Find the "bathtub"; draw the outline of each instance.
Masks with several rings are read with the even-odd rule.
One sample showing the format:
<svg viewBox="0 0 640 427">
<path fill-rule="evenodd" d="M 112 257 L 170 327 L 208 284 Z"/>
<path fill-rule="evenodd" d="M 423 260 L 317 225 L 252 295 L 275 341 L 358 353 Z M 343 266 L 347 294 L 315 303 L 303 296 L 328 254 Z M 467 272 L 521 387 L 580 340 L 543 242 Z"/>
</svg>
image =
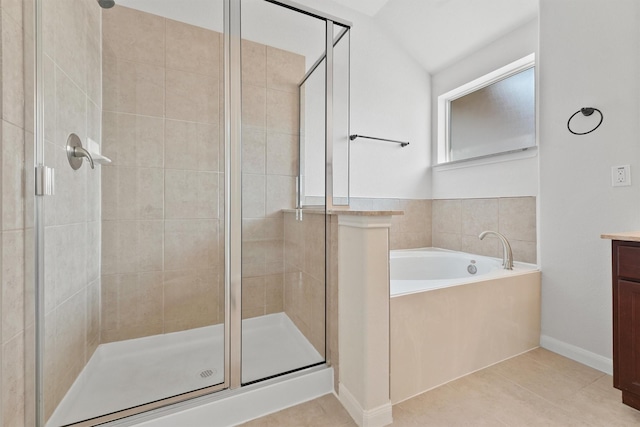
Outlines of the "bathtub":
<svg viewBox="0 0 640 427">
<path fill-rule="evenodd" d="M 540 271 L 536 265 L 515 262 L 513 270 L 503 270 L 501 259 L 432 248 L 390 251 L 390 315 L 391 399 L 394 404 L 539 346 L 540 328 Z"/>
<path fill-rule="evenodd" d="M 503 269 L 501 260 L 489 257 L 435 248 L 422 248 L 407 250 L 396 250 L 390 251 L 390 293 L 392 297 L 412 293 L 452 286 L 482 281 L 495 278 L 524 274 L 538 270 L 537 265 L 515 262 L 513 271 Z"/>
</svg>

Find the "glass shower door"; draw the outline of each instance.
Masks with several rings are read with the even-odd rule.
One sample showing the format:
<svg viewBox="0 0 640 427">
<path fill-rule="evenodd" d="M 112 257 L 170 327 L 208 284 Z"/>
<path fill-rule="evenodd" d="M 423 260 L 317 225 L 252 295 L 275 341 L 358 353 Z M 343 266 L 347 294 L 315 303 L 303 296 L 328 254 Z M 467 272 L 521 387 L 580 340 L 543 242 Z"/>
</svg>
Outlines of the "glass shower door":
<svg viewBox="0 0 640 427">
<path fill-rule="evenodd" d="M 263 0 L 241 0 L 242 133 L 242 383 L 245 384 L 325 363 L 325 210 L 323 205 L 301 215 L 296 203 L 297 177 L 299 173 L 299 154 L 301 123 L 299 113 L 302 101 L 299 86 L 307 72 L 321 61 L 325 51 L 326 20 Z M 323 111 L 325 107 L 325 79 L 305 96 Z M 316 157 L 324 164 L 324 135 L 325 123 L 323 119 L 314 123 L 315 136 L 320 140 Z M 324 169 L 314 176 L 320 183 L 324 195 Z"/>
<path fill-rule="evenodd" d="M 45 198 L 41 217 L 44 236 L 44 301 L 41 306 L 43 345 L 42 417 L 47 426 L 57 427 L 92 420 L 96 423 L 218 390 L 225 387 L 224 197 L 224 67 L 222 2 L 186 2 L 175 0 L 160 2 L 118 1 L 115 7 L 104 9 L 95 1 L 37 1 L 41 15 L 38 51 L 42 130 L 37 162 L 56 168 L 56 194 Z M 77 141 L 94 157 L 92 166 L 81 150 L 66 148 L 69 140 Z M 69 157 L 80 167 L 73 169 Z"/>
</svg>

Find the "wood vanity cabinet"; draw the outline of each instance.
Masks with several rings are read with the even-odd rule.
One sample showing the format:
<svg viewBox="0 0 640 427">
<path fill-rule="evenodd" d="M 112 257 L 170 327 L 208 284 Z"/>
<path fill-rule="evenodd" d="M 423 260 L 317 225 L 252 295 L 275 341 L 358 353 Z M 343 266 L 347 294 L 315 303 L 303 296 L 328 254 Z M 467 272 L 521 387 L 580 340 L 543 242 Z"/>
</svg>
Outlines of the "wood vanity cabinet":
<svg viewBox="0 0 640 427">
<path fill-rule="evenodd" d="M 640 410 L 640 243 L 627 241 L 613 240 L 612 245 L 613 299 L 613 353 L 614 387 L 621 390 L 623 403 Z"/>
</svg>

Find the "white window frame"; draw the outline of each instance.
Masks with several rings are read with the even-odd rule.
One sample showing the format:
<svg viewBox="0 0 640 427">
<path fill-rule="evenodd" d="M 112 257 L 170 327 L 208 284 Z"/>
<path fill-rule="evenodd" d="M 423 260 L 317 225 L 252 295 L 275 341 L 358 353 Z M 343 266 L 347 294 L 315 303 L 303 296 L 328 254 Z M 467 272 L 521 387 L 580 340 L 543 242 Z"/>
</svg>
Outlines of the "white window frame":
<svg viewBox="0 0 640 427">
<path fill-rule="evenodd" d="M 438 97 L 438 110 L 437 153 L 435 166 L 451 163 L 463 162 L 476 159 L 488 157 L 498 156 L 516 151 L 523 151 L 536 146 L 537 144 L 531 147 L 516 149 L 511 151 L 489 154 L 485 156 L 471 158 L 452 161 L 450 159 L 450 142 L 449 125 L 450 105 L 451 101 L 483 88 L 525 70 L 535 67 L 535 52 L 524 57 L 452 90 L 443 94 Z"/>
</svg>

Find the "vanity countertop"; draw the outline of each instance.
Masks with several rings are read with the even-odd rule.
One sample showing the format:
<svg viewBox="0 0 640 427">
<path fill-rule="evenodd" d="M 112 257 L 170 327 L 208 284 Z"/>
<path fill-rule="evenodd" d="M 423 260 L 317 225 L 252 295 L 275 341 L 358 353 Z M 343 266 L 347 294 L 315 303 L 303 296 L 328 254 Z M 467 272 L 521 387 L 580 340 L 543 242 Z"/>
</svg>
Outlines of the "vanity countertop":
<svg viewBox="0 0 640 427">
<path fill-rule="evenodd" d="M 606 234 L 602 234 L 601 237 L 603 239 L 626 241 L 640 242 L 640 231 L 634 231 L 632 232 L 612 233 Z"/>
</svg>

